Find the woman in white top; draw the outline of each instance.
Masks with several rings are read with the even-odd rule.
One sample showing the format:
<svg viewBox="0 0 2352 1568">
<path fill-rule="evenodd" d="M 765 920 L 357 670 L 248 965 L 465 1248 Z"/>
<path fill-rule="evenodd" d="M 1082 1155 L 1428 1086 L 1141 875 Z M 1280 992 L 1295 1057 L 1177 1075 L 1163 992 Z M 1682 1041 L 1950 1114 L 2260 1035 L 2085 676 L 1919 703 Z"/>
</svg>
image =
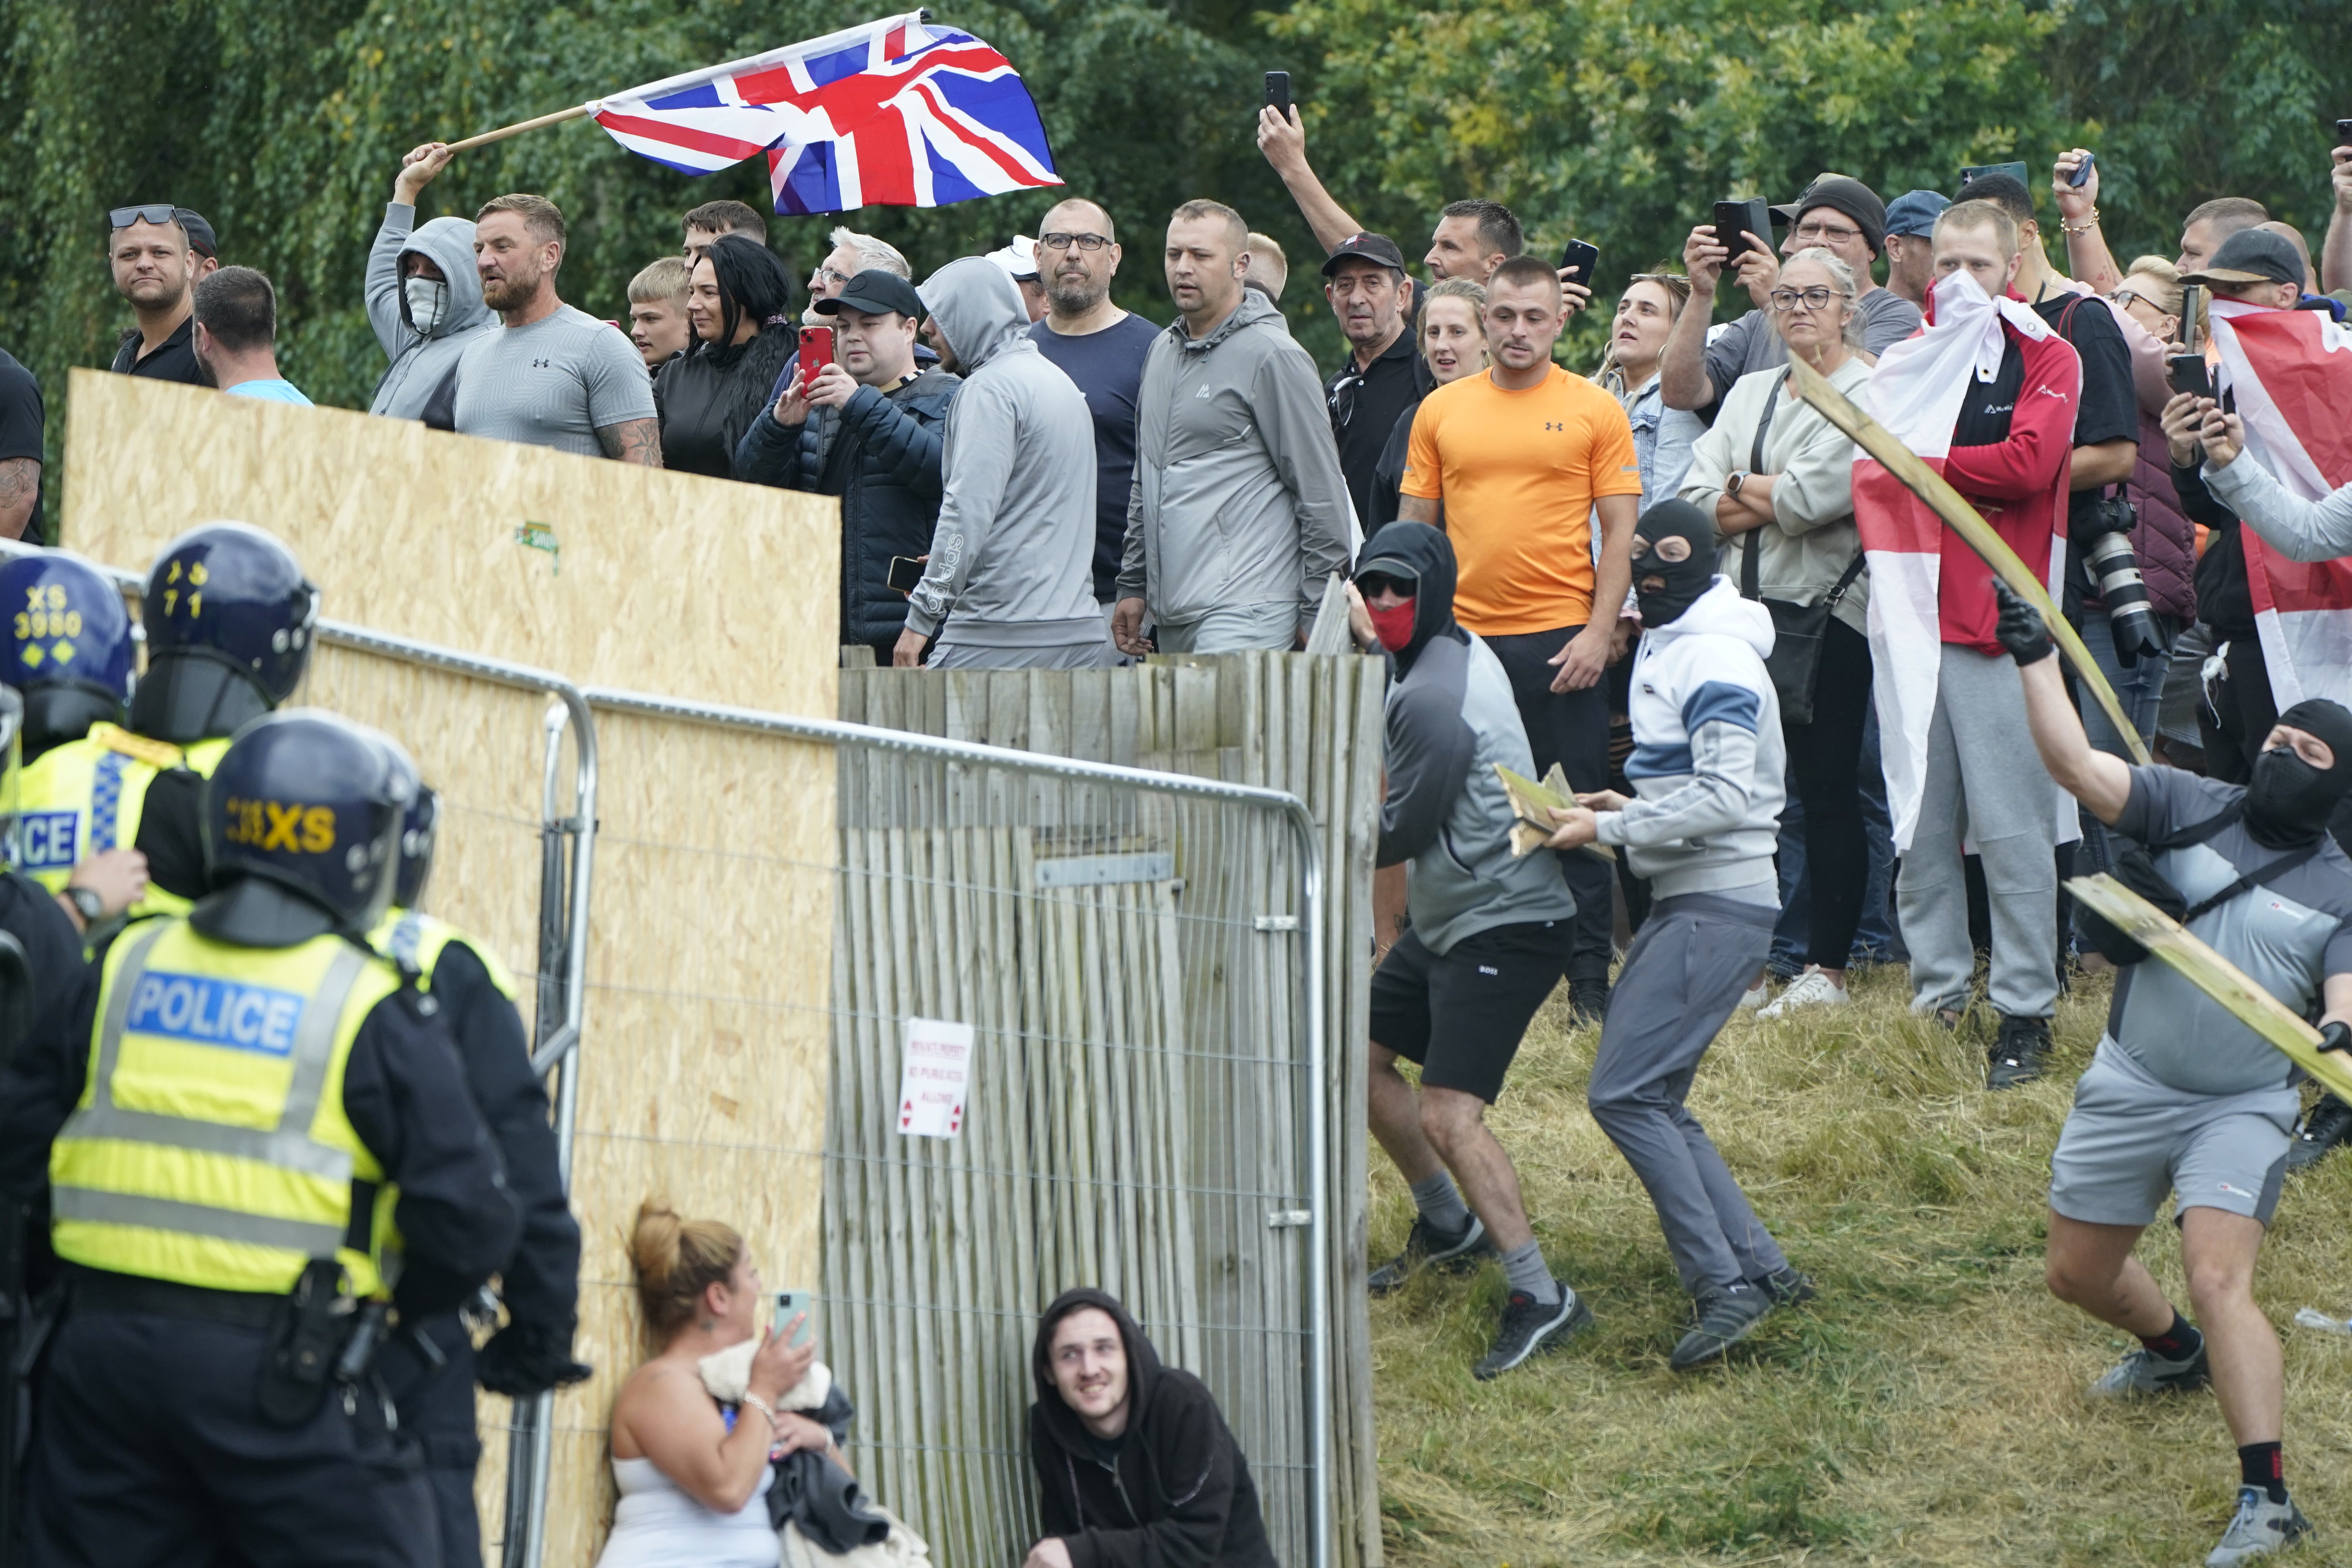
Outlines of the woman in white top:
<svg viewBox="0 0 2352 1568">
<path fill-rule="evenodd" d="M 782 1394 L 798 1383 L 814 1358 L 814 1343 L 792 1348 L 762 1321 L 765 1301 L 759 1275 L 739 1234 L 715 1220 L 682 1221 L 671 1209 L 648 1203 L 641 1206 L 629 1250 L 647 1340 L 657 1351 L 624 1381 L 612 1413 L 609 1435 L 620 1502 L 598 1568 L 775 1568 L 780 1546 L 765 1502 L 772 1458 L 801 1449 L 826 1450 L 831 1434 L 815 1421 L 776 1408 Z M 705 1388 L 698 1364 L 700 1359 L 759 1335 L 740 1411 L 724 1410 Z"/>
</svg>

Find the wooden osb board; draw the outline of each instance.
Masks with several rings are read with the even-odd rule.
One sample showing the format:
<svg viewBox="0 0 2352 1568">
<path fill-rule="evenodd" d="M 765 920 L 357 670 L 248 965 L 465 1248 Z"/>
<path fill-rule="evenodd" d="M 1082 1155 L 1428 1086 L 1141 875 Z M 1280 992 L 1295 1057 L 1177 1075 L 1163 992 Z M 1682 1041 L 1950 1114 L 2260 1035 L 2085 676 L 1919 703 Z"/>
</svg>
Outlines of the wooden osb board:
<svg viewBox="0 0 2352 1568">
<path fill-rule="evenodd" d="M 329 618 L 539 666 L 575 681 L 828 717 L 835 708 L 835 502 L 459 437 L 341 411 L 255 404 L 194 389 L 78 372 L 71 381 L 64 542 L 100 560 L 142 571 L 165 540 L 210 517 L 247 520 L 283 537 L 323 591 Z M 829 747 L 606 711 L 596 716 L 603 773 L 572 1188 L 584 1239 L 578 1352 L 597 1375 L 557 1398 L 546 1564 L 586 1568 L 601 1545 L 613 1506 L 604 1428 L 614 1388 L 638 1358 L 624 1239 L 638 1202 L 650 1195 L 743 1230 L 772 1285 L 816 1286 L 834 884 L 834 759 Z M 324 646 L 297 701 L 335 708 L 401 739 L 448 807 L 427 906 L 494 947 L 523 981 L 525 1017 L 532 1014 L 546 698 L 374 656 Z M 492 1563 L 502 1534 L 508 1401 L 484 1395 L 478 1499 Z M 561 556 L 515 542 L 521 520 L 551 522 Z"/>
<path fill-rule="evenodd" d="M 283 538 L 325 593 L 324 615 L 380 630 L 555 669 L 577 683 L 626 687 L 693 699 L 830 718 L 835 704 L 838 510 L 836 500 L 428 430 L 419 423 L 226 397 L 207 390 L 78 369 L 69 380 L 61 543 L 97 559 L 144 570 L 160 545 L 194 524 L 223 517 L 251 522 Z M 556 552 L 519 542 L 518 530 L 536 521 L 551 532 Z"/>
</svg>

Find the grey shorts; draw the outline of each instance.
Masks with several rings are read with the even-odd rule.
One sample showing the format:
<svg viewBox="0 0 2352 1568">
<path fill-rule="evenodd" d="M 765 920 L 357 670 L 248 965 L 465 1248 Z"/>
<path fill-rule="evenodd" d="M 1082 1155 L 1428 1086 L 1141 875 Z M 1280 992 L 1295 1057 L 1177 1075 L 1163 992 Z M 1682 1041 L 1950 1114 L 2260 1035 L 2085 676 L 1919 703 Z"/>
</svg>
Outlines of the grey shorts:
<svg viewBox="0 0 2352 1568">
<path fill-rule="evenodd" d="M 2052 1160 L 2051 1208 L 2063 1216 L 2087 1224 L 2146 1226 L 2153 1222 L 2168 1192 L 2177 1193 L 2179 1210 L 2204 1205 L 2269 1223 L 2279 1194 L 2299 1096 L 2292 1086 L 2227 1095 L 2205 1095 L 2174 1089 L 2153 1079 L 2110 1040 L 2103 1039 L 2081 1081 Z"/>
</svg>

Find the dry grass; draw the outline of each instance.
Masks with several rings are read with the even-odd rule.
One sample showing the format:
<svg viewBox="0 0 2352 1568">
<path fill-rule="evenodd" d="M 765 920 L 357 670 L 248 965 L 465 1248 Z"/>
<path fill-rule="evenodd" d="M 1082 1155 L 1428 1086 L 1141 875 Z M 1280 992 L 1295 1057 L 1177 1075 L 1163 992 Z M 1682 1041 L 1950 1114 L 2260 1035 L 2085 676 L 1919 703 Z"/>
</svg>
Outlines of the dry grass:
<svg viewBox="0 0 2352 1568">
<path fill-rule="evenodd" d="M 1493 1265 L 1473 1279 L 1425 1274 L 1372 1310 L 1384 1512 L 1391 1563 L 1399 1568 L 1668 1563 L 2163 1565 L 2200 1563 L 2231 1512 L 2237 1478 L 2231 1442 L 2210 1394 L 2122 1408 L 2090 1405 L 2083 1387 L 2129 1347 L 2126 1337 L 2050 1299 L 2041 1280 L 2048 1155 L 2105 1014 L 2106 985 L 2094 980 L 2061 1005 L 2055 1069 L 2042 1084 L 1996 1096 L 1981 1090 L 1982 1046 L 1906 1016 L 1899 970 L 1859 977 L 1856 1005 L 1800 1023 L 1734 1022 L 1703 1068 L 1693 1104 L 1795 1263 L 1820 1280 L 1820 1301 L 1777 1316 L 1721 1369 L 1677 1376 L 1664 1363 L 1687 1309 L 1645 1196 L 1582 1104 L 1597 1031 L 1568 1029 L 1563 991 L 1533 1028 L 1492 1123 L 1516 1161 L 1547 1258 L 1591 1300 L 1599 1325 L 1572 1346 L 1486 1385 L 1472 1380 L 1504 1293 Z M 2352 1343 L 2292 1326 L 2298 1306 L 2352 1309 L 2351 1157 L 2291 1182 L 2257 1276 L 2257 1293 L 2287 1345 L 2289 1482 L 2319 1531 L 2294 1563 L 2352 1565 Z M 1373 1155 L 1373 1255 L 1402 1244 L 1411 1205 L 1392 1168 Z M 2158 1224 L 2142 1254 L 2178 1300 L 2184 1300 L 2171 1226 Z"/>
</svg>

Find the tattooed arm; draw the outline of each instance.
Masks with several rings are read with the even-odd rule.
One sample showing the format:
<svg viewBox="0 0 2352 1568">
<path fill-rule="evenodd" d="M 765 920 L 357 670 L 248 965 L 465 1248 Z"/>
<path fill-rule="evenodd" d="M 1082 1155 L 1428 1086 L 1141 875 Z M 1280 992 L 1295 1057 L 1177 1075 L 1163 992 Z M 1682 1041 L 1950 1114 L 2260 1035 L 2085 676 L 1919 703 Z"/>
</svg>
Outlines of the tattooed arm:
<svg viewBox="0 0 2352 1568">
<path fill-rule="evenodd" d="M 655 468 L 663 467 L 658 422 L 656 418 L 638 418 L 600 427 L 595 433 L 605 455 L 618 460 Z"/>
<path fill-rule="evenodd" d="M 39 490 L 42 464 L 34 458 L 0 458 L 0 538 L 19 539 L 25 536 L 31 522 Z"/>
</svg>

